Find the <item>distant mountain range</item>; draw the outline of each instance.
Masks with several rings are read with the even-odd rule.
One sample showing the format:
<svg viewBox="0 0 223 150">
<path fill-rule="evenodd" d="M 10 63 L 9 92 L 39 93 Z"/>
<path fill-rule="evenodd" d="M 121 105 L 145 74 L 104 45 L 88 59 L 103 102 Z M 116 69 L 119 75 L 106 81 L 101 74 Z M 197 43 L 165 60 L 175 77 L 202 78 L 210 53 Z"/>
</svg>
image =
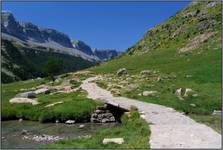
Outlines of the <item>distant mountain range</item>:
<svg viewBox="0 0 223 150">
<path fill-rule="evenodd" d="M 114 57 L 119 55 L 120 54 L 122 53 L 120 52 L 119 52 L 114 49 L 100 49 L 92 48 L 82 41 L 78 40 L 74 40 L 73 42 L 72 40 L 73 47 L 81 51 L 90 56 L 94 56 L 98 58 L 101 61 L 106 61 Z"/>
<path fill-rule="evenodd" d="M 117 56 L 118 52 L 117 53 L 115 49 L 110 52 L 111 50 L 103 50 L 102 52 L 98 51 L 94 53 L 90 46 L 79 40 L 73 40 L 73 41 L 65 34 L 56 30 L 52 29 L 42 28 L 29 22 L 28 23 L 24 22 L 20 22 L 15 19 L 12 13 L 11 13 L 7 11 L 2 11 L 2 19 L 1 28 L 3 35 L 2 33 L 2 38 L 11 41 L 15 41 L 21 44 L 24 44 L 33 47 L 44 47 L 49 49 L 50 48 L 55 52 L 61 53 L 64 54 L 68 54 L 74 56 L 82 57 L 84 59 L 92 61 L 101 61 L 110 59 L 112 53 L 112 57 Z"/>
<path fill-rule="evenodd" d="M 98 62 L 108 60 L 120 54 L 115 50 L 99 50 L 93 49 L 89 46 L 83 42 L 79 40 L 72 40 L 65 34 L 56 30 L 52 29 L 42 28 L 38 26 L 31 23 L 20 22 L 15 19 L 12 13 L 5 11 L 1 11 L 1 35 L 2 40 L 1 53 L 2 53 L 1 60 L 2 68 L 1 72 L 2 76 L 2 83 L 10 82 L 18 80 L 23 80 L 40 76 L 44 76 L 43 66 L 47 61 L 50 58 L 62 59 L 64 63 L 64 72 L 74 71 L 86 68 L 94 65 Z"/>
</svg>

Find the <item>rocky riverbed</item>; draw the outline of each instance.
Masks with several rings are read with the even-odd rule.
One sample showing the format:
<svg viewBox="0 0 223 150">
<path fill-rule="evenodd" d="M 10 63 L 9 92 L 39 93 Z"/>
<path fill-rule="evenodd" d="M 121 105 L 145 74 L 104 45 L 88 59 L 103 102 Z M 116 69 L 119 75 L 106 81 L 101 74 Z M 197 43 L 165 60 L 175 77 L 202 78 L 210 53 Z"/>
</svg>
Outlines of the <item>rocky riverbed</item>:
<svg viewBox="0 0 223 150">
<path fill-rule="evenodd" d="M 3 121 L 2 124 L 2 136 L 1 140 L 2 144 L 2 148 L 37 148 L 44 144 L 50 143 L 63 139 L 85 138 L 88 138 L 97 131 L 104 128 L 109 128 L 116 125 L 117 123 L 102 124 L 98 123 L 87 123 L 81 124 L 77 123 L 70 125 L 65 124 L 61 123 L 49 123 L 43 124 L 38 122 L 28 121 Z"/>
</svg>

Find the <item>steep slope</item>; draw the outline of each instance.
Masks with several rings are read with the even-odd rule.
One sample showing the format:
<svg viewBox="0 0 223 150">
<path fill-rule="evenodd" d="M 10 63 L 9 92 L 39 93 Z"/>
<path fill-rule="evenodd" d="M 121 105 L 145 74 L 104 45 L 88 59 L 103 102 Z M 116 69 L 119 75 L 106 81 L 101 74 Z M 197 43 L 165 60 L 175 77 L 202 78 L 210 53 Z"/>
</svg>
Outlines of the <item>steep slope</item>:
<svg viewBox="0 0 223 150">
<path fill-rule="evenodd" d="M 181 48 L 188 45 L 184 45 L 194 40 L 198 42 L 196 46 L 196 43 L 191 43 L 196 47 L 190 49 L 196 49 L 200 43 L 204 42 L 213 35 L 215 35 L 215 32 L 220 30 L 221 24 L 221 11 L 220 13 L 221 8 L 220 1 L 217 2 L 195 2 L 191 3 L 189 7 L 186 8 L 165 22 L 159 25 L 148 31 L 140 41 L 135 45 L 128 50 L 128 54 L 141 53 L 148 52 L 152 50 L 157 50 L 172 47 L 171 43 L 177 44 L 177 48 Z"/>
<path fill-rule="evenodd" d="M 111 61 L 105 63 L 95 69 L 95 71 L 100 72 L 115 72 L 121 67 L 126 67 L 131 72 L 137 72 L 144 69 L 152 69 L 152 68 L 164 71 L 168 73 L 173 72 L 179 72 L 193 70 L 200 70 L 204 67 L 208 70 L 203 70 L 203 71 L 207 73 L 211 70 L 215 72 L 220 73 L 220 59 L 221 37 L 221 4 L 218 2 L 192 2 L 189 6 L 178 13 L 163 23 L 156 26 L 147 32 L 141 40 L 133 46 L 125 53 L 121 56 Z M 209 64 L 214 62 L 215 67 Z M 211 61 L 200 61 L 202 60 L 213 60 Z M 194 63 L 195 66 L 190 66 Z M 218 76 L 218 81 L 220 78 Z M 206 67 L 210 67 L 209 69 Z"/>
<path fill-rule="evenodd" d="M 70 55 L 53 52 L 51 51 L 53 50 L 47 50 L 44 47 L 34 48 L 27 47 L 23 45 L 9 41 L 5 40 L 2 40 L 1 55 L 1 62 L 2 68 L 1 72 L 2 78 L 2 83 L 5 83 L 20 80 L 30 79 L 30 78 L 46 76 L 44 73 L 44 66 L 49 59 L 53 58 L 62 60 L 64 64 L 63 63 L 64 68 L 64 72 L 76 71 L 79 70 L 92 66 L 96 63 L 94 62 L 88 61 L 81 58 Z"/>
<path fill-rule="evenodd" d="M 222 20 L 221 7 L 221 2 L 192 2 L 190 5 L 166 21 L 156 26 L 147 32 L 141 40 L 124 54 L 119 57 L 91 69 L 93 71 L 97 73 L 113 73 L 104 77 L 101 85 L 120 95 L 132 98 L 151 103 L 159 104 L 174 108 L 179 111 L 181 111 L 193 117 L 197 120 L 206 123 L 214 128 L 218 127 L 219 132 L 221 122 L 220 118 L 211 116 L 212 112 L 215 110 L 221 110 L 221 47 L 222 49 L 221 37 L 222 29 L 221 24 Z M 180 88 L 186 89 L 187 88 L 196 91 L 197 95 L 187 97 L 183 100 L 178 98 L 175 93 Z M 115 74 L 119 68 L 126 68 L 129 74 L 129 77 L 117 77 Z M 156 96 L 143 96 L 143 91 L 157 91 Z M 152 75 L 145 77 L 139 74 L 144 70 L 149 70 Z"/>
</svg>

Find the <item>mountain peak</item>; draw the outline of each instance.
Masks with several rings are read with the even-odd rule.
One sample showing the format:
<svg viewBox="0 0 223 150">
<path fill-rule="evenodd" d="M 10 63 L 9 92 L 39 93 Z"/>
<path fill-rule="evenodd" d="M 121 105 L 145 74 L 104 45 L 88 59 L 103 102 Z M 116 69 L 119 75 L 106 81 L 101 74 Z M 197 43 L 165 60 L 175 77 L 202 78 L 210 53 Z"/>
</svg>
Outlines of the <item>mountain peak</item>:
<svg viewBox="0 0 223 150">
<path fill-rule="evenodd" d="M 80 40 L 73 40 L 72 43 L 73 47 L 89 55 L 93 55 L 93 53 L 91 47 L 87 45 L 87 44 Z"/>
</svg>

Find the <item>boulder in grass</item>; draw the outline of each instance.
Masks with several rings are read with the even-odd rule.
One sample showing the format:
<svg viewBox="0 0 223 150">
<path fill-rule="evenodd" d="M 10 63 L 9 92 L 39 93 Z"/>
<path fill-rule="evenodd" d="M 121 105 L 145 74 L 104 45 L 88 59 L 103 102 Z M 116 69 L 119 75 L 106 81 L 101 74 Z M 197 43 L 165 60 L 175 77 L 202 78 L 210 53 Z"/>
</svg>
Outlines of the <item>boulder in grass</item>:
<svg viewBox="0 0 223 150">
<path fill-rule="evenodd" d="M 196 104 L 191 103 L 190 106 L 195 107 L 196 107 Z"/>
<path fill-rule="evenodd" d="M 121 76 L 129 74 L 128 73 L 128 72 L 126 68 L 122 68 L 118 70 L 116 74 L 118 75 L 116 76 Z"/>
<path fill-rule="evenodd" d="M 79 84 L 80 80 L 79 82 L 77 79 L 73 79 L 69 80 L 70 85 L 71 84 L 75 84 L 73 85 Z"/>
<path fill-rule="evenodd" d="M 20 93 L 15 96 L 17 98 L 36 98 L 36 93 L 34 91 L 30 91 L 28 92 Z"/>
<path fill-rule="evenodd" d="M 142 95 L 145 96 L 153 96 L 158 93 L 157 92 L 157 91 L 143 91 Z"/>
<path fill-rule="evenodd" d="M 140 72 L 141 77 L 142 76 L 145 77 L 152 75 L 153 71 L 149 70 L 144 70 Z"/>
<path fill-rule="evenodd" d="M 186 97 L 190 96 L 197 97 L 198 95 L 199 94 L 195 94 L 197 93 L 193 90 L 189 88 L 180 88 L 178 89 L 177 89 L 175 93 L 178 97 L 182 99 L 182 97 Z"/>
<path fill-rule="evenodd" d="M 38 89 L 34 91 L 35 93 L 35 94 L 48 93 L 49 93 L 50 90 L 49 89 L 45 87 L 45 88 Z"/>
<path fill-rule="evenodd" d="M 123 144 L 124 143 L 124 139 L 122 138 L 104 138 L 103 140 L 103 144 L 115 143 L 116 144 Z"/>
<path fill-rule="evenodd" d="M 26 98 L 19 98 L 15 97 L 17 98 L 13 98 L 8 101 L 13 104 L 14 103 L 21 103 L 19 104 L 26 103 L 31 103 L 33 105 L 37 105 L 38 103 L 38 101 L 34 99 Z"/>
<path fill-rule="evenodd" d="M 193 89 L 187 88 L 185 90 L 184 97 L 192 96 L 195 92 L 196 91 L 191 90 Z"/>
</svg>

